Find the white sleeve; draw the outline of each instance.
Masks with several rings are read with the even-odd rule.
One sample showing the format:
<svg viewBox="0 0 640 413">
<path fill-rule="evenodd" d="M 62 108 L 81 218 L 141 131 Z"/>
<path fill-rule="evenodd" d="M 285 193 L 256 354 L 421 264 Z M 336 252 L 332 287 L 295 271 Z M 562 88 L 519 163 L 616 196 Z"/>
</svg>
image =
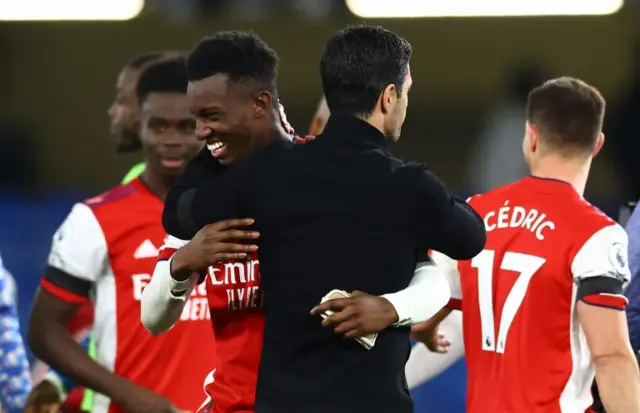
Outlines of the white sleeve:
<svg viewBox="0 0 640 413">
<path fill-rule="evenodd" d="M 431 262 L 418 264 L 408 287 L 398 292 L 390 294 L 383 295 L 394 307 L 398 316 L 398 321 L 394 326 L 404 326 L 416 324 L 427 320 L 433 316 L 445 306 L 451 297 L 449 284 L 443 271 Z"/>
<path fill-rule="evenodd" d="M 170 330 L 180 318 L 187 299 L 195 287 L 199 277 L 195 275 L 184 281 L 177 281 L 172 278 L 170 271 L 171 259 L 161 259 L 157 261 L 151 280 L 143 291 L 141 299 L 141 322 L 151 334 L 158 335 Z M 186 245 L 187 241 L 180 240 L 174 237 L 167 236 L 165 243 L 161 249 L 161 258 L 163 251 L 172 253 L 182 246 Z"/>
<path fill-rule="evenodd" d="M 461 300 L 462 296 L 460 278 L 457 261 L 452 259 L 445 255 L 436 251 L 432 251 L 431 255 L 430 255 L 435 264 L 444 272 L 449 283 L 451 292 L 451 298 L 454 299 Z"/>
<path fill-rule="evenodd" d="M 48 265 L 76 278 L 93 283 L 97 281 L 100 276 L 105 273 L 108 263 L 108 249 L 102 229 L 93 212 L 89 207 L 83 204 L 76 204 L 53 236 L 52 246 L 48 259 Z"/>
<path fill-rule="evenodd" d="M 406 376 L 409 389 L 417 387 L 443 372 L 464 355 L 464 347 L 462 327 L 462 313 L 456 310 L 441 322 L 439 330 L 451 343 L 448 352 L 443 354 L 432 352 L 422 343 L 417 343 L 412 347 L 410 356 L 407 362 L 405 369 Z"/>
<path fill-rule="evenodd" d="M 580 281 L 588 278 L 605 276 L 619 280 L 625 284 L 629 282 L 630 278 L 630 271 L 628 265 L 628 238 L 624 229 L 618 223 L 601 229 L 592 235 L 581 248 L 574 258 L 571 267 L 574 281 Z"/>
</svg>

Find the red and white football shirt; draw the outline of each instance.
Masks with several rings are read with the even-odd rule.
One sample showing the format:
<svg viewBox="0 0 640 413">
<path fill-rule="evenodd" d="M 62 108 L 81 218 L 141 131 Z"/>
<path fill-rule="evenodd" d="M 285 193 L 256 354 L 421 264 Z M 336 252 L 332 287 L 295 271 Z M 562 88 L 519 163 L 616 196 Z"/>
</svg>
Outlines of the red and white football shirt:
<svg viewBox="0 0 640 413">
<path fill-rule="evenodd" d="M 97 351 L 97 361 L 116 374 L 167 398 L 180 409 L 195 412 L 202 402 L 202 382 L 216 364 L 215 342 L 211 331 L 210 316 L 204 292 L 196 289 L 189 299 L 189 310 L 185 309 L 182 319 L 172 330 L 159 337 L 153 337 L 140 322 L 140 300 L 143 289 L 150 280 L 158 255 L 157 246 L 162 245 L 165 233 L 161 223 L 163 202 L 148 190 L 138 178 L 130 183 L 118 186 L 101 195 L 75 205 L 54 236 L 52 247 L 48 262 L 50 270 L 42 281 L 42 288 L 64 300 L 79 303 L 86 299 L 90 285 L 95 307 L 94 329 Z M 118 408 L 103 395 L 95 395 L 93 412 L 119 412 Z M 193 346 L 204 346 L 207 350 L 194 353 Z"/>
<path fill-rule="evenodd" d="M 484 219 L 488 235 L 485 249 L 471 260 L 456 262 L 437 252 L 432 253 L 435 263 L 447 269 L 452 279 L 452 297 L 462 300 L 464 340 L 468 374 L 467 411 L 471 413 L 550 413 L 585 412 L 592 404 L 590 389 L 595 374 L 589 350 L 575 311 L 579 283 L 592 277 L 609 277 L 628 282 L 630 275 L 627 263 L 627 236 L 622 228 L 582 198 L 569 183 L 553 180 L 528 177 L 517 182 L 472 198 L 469 202 Z M 592 304 L 616 308 L 625 298 L 603 294 L 599 298 L 591 295 Z"/>
<path fill-rule="evenodd" d="M 252 253 L 250 260 L 218 263 L 209 268 L 204 281 L 206 289 L 218 354 L 217 368 L 205 383 L 204 389 L 208 399 L 202 406 L 207 406 L 212 401 L 211 413 L 254 413 L 257 376 L 261 353 L 264 327 L 264 319 L 260 286 L 260 271 L 257 253 Z M 187 242 L 168 235 L 160 252 L 160 260 L 167 260 L 181 247 Z"/>
</svg>

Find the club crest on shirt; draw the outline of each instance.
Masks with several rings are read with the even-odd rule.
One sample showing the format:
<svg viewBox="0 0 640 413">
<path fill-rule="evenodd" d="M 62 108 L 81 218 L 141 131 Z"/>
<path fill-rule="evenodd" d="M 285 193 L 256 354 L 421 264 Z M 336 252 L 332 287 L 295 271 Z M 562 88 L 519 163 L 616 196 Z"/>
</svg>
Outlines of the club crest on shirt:
<svg viewBox="0 0 640 413">
<path fill-rule="evenodd" d="M 615 243 L 610 247 L 609 254 L 609 258 L 610 262 L 614 269 L 618 274 L 622 275 L 627 273 L 627 265 L 625 249 L 624 245 L 620 243 Z"/>
</svg>

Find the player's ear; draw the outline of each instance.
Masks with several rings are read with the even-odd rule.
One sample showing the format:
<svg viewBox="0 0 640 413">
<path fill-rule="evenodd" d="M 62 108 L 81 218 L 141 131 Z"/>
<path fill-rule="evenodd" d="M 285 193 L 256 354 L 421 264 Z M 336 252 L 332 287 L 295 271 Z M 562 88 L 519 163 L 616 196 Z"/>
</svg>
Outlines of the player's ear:
<svg viewBox="0 0 640 413">
<path fill-rule="evenodd" d="M 601 132 L 596 141 L 596 143 L 593 151 L 592 152 L 592 157 L 595 157 L 599 152 L 603 146 L 604 145 L 605 137 L 604 133 Z"/>
<path fill-rule="evenodd" d="M 399 96 L 398 95 L 396 86 L 393 84 L 389 84 L 383 91 L 381 95 L 380 104 L 382 112 L 386 114 L 391 112 L 395 103 Z"/>
<path fill-rule="evenodd" d="M 527 149 L 531 152 L 534 152 L 538 148 L 539 144 L 538 137 L 538 133 L 536 127 L 527 121 L 525 126 L 526 132 L 526 145 L 528 145 Z"/>
<path fill-rule="evenodd" d="M 255 98 L 253 103 L 254 115 L 257 118 L 261 118 L 267 115 L 271 107 L 272 97 L 270 93 L 266 91 L 263 91 Z"/>
</svg>

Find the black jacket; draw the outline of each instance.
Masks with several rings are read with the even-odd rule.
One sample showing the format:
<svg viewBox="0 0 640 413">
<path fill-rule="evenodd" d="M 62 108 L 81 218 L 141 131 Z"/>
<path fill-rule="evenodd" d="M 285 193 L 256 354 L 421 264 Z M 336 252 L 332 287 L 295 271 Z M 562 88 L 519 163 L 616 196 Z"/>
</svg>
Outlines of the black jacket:
<svg viewBox="0 0 640 413">
<path fill-rule="evenodd" d="M 375 412 L 412 413 L 413 407 L 405 381 L 404 368 L 409 352 L 409 329 L 391 328 L 381 332 L 373 349 L 367 351 L 351 340 L 346 340 L 321 327 L 319 317 L 310 316 L 310 310 L 326 293 L 335 288 L 349 291 L 357 289 L 373 294 L 394 292 L 407 287 L 417 263 L 429 249 L 438 250 L 455 259 L 470 259 L 484 247 L 486 235 L 482 219 L 463 201 L 452 196 L 437 178 L 418 164 L 401 162 L 387 151 L 385 137 L 368 123 L 352 117 L 331 116 L 324 132 L 315 141 L 296 145 L 286 142 L 276 142 L 230 168 L 219 177 L 191 189 L 185 179 L 168 196 L 163 221 L 168 232 L 181 238 L 192 237 L 199 228 L 209 223 L 232 217 L 252 217 L 261 236 L 259 242 L 260 267 L 266 322 L 256 401 L 256 413 Z"/>
</svg>

